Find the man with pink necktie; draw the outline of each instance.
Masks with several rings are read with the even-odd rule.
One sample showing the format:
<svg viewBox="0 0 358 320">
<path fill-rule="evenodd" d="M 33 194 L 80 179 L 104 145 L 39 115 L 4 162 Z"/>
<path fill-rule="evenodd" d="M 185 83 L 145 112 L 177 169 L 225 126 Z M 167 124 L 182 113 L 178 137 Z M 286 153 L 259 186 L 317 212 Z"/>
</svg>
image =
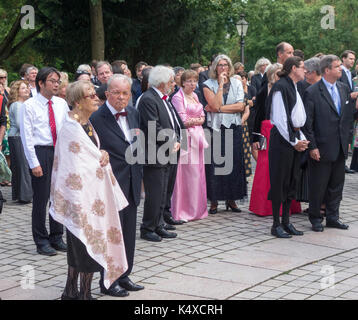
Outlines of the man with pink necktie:
<svg viewBox="0 0 358 320">
<path fill-rule="evenodd" d="M 60 75 L 59 71 L 52 67 L 44 67 L 37 73 L 36 82 L 37 95 L 25 101 L 21 111 L 20 132 L 25 154 L 27 160 L 31 171 L 33 194 L 32 223 L 32 231 L 34 240 L 39 254 L 50 256 L 58 254 L 56 251 L 67 251 L 66 244 L 62 241 L 63 230 L 63 226 L 57 222 L 50 216 L 49 218 L 50 234 L 46 228 L 46 210 L 50 194 L 51 176 L 54 157 L 54 150 L 58 133 L 69 109 L 65 100 L 56 96 L 60 83 Z"/>
</svg>

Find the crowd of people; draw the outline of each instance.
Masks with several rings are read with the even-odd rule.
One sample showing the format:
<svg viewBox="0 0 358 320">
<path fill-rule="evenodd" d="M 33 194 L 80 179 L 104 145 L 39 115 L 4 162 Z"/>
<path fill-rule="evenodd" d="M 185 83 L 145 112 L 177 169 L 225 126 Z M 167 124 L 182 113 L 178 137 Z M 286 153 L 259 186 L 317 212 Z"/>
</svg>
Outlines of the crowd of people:
<svg viewBox="0 0 358 320">
<path fill-rule="evenodd" d="M 214 54 L 208 67 L 193 62 L 187 70 L 180 66 L 161 65 L 151 66 L 142 60 L 135 65 L 135 80 L 125 60 L 99 61 L 80 65 L 74 74 L 74 82 L 69 82 L 68 75 L 52 67 L 37 68 L 25 63 L 21 69 L 20 78 L 8 86 L 6 70 L 0 69 L 0 97 L 1 185 L 12 187 L 12 199 L 21 204 L 32 202 L 32 233 L 38 254 L 53 256 L 59 251 L 67 252 L 68 276 L 62 300 L 91 299 L 91 283 L 94 272 L 101 272 L 100 291 L 108 295 L 121 297 L 145 288 L 131 281 L 130 276 L 134 262 L 138 205 L 144 196 L 144 210 L 140 228 L 140 238 L 146 241 L 159 242 L 164 239 L 177 237 L 176 226 L 219 213 L 219 201 L 224 201 L 226 209 L 239 214 L 238 201 L 248 199 L 248 177 L 252 174 L 251 161 L 257 162 L 251 192 L 249 210 L 258 215 L 273 215 L 271 234 L 279 239 L 304 235 L 290 221 L 290 214 L 302 212 L 301 202 L 309 203 L 307 211 L 313 231 L 324 231 L 322 220 L 326 218 L 326 227 L 349 229 L 339 218 L 345 174 L 358 171 L 358 133 L 357 116 L 358 76 L 352 69 L 355 63 L 355 51 L 347 50 L 340 56 L 319 54 L 306 60 L 301 50 L 296 50 L 286 41 L 276 46 L 277 61 L 273 63 L 263 57 L 257 61 L 254 71 L 246 72 L 243 63 L 234 64 L 226 54 Z M 345 165 L 350 147 L 353 151 L 350 169 Z M 49 233 L 46 227 L 47 205 L 50 200 Z M 62 239 L 66 227 L 66 244 Z M 1 195 L 0 204 L 6 200 Z"/>
</svg>

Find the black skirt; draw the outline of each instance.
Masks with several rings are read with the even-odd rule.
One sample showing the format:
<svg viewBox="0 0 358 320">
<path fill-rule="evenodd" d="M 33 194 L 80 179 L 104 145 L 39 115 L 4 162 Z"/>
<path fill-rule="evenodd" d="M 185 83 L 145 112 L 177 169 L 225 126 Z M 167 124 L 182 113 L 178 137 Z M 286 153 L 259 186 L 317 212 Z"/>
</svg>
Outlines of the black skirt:
<svg viewBox="0 0 358 320">
<path fill-rule="evenodd" d="M 75 236 L 66 228 L 67 251 L 67 255 L 68 265 L 76 269 L 76 271 L 81 272 L 90 273 L 102 271 L 103 267 L 99 264 L 91 257 L 90 257 L 88 253 L 85 245 Z"/>
<path fill-rule="evenodd" d="M 10 153 L 10 168 L 12 172 L 12 182 L 11 180 L 12 188 L 12 200 L 18 200 L 22 202 L 31 202 L 33 195 L 31 178 L 29 166 L 25 156 L 23 147 L 20 136 L 10 136 L 8 138 Z"/>
<path fill-rule="evenodd" d="M 293 146 L 283 138 L 275 126 L 271 130 L 270 134 L 269 155 L 269 171 L 271 188 L 268 194 L 268 200 L 278 203 L 282 203 L 286 201 L 295 199 L 296 195 L 297 184 L 301 158 L 299 152 L 295 150 Z"/>
<path fill-rule="evenodd" d="M 242 132 L 242 127 L 240 126 L 233 125 L 229 128 L 233 131 L 233 140 L 230 148 L 232 152 L 225 152 L 225 130 L 229 130 L 222 126 L 220 130 L 221 140 L 221 157 L 225 157 L 226 159 L 224 163 L 219 164 L 220 161 L 214 157 L 213 131 L 210 127 L 211 139 L 210 157 L 211 163 L 205 165 L 207 188 L 207 196 L 210 201 L 227 200 L 239 200 L 245 198 L 247 195 L 247 185 L 245 171 Z M 232 162 L 232 170 L 223 175 L 218 173 L 216 169 L 226 167 L 228 161 Z"/>
</svg>

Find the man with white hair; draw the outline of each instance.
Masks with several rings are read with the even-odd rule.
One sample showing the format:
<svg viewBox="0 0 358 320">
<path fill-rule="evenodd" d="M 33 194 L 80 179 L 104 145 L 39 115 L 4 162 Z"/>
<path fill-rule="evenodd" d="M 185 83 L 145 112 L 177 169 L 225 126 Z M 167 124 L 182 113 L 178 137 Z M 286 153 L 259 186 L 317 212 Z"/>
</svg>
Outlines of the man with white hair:
<svg viewBox="0 0 358 320">
<path fill-rule="evenodd" d="M 107 98 L 106 102 L 97 111 L 93 113 L 90 119 L 99 138 L 102 149 L 108 152 L 113 173 L 127 200 L 129 205 L 120 212 L 120 217 L 128 265 L 127 271 L 107 290 L 103 284 L 103 273 L 101 273 L 100 288 L 101 292 L 108 295 L 119 297 L 123 297 L 128 295 L 128 291 L 138 291 L 144 289 L 143 286 L 133 283 L 129 277 L 133 267 L 135 247 L 136 229 L 137 208 L 140 202 L 141 185 L 142 177 L 142 167 L 139 163 L 131 164 L 126 161 L 126 151 L 132 150 L 132 145 L 138 137 L 132 132 L 138 130 L 139 126 L 139 115 L 136 109 L 128 105 L 131 98 L 131 90 L 132 80 L 127 76 L 120 74 L 115 74 L 108 79 L 107 83 L 108 87 L 105 93 Z"/>
<path fill-rule="evenodd" d="M 31 96 L 34 97 L 37 93 L 36 85 L 35 82 L 38 71 L 38 69 L 34 66 L 30 66 L 30 67 L 26 69 L 25 76 L 25 81 L 26 79 L 29 83 L 29 85 L 31 92 Z"/>
<path fill-rule="evenodd" d="M 167 99 L 173 89 L 174 83 L 174 71 L 170 68 L 163 66 L 155 66 L 150 73 L 148 83 L 150 88 L 143 94 L 138 105 L 138 110 L 140 114 L 140 127 L 145 137 L 145 162 L 143 170 L 143 178 L 145 193 L 145 197 L 143 218 L 141 226 L 141 238 L 150 241 L 158 242 L 165 238 L 174 238 L 178 235 L 172 232 L 168 232 L 167 229 L 172 230 L 176 228 L 165 224 L 163 216 L 170 190 L 169 182 L 171 171 L 171 163 L 167 160 L 175 158 L 180 148 L 181 135 L 180 130 L 184 126 L 174 108 Z"/>
</svg>

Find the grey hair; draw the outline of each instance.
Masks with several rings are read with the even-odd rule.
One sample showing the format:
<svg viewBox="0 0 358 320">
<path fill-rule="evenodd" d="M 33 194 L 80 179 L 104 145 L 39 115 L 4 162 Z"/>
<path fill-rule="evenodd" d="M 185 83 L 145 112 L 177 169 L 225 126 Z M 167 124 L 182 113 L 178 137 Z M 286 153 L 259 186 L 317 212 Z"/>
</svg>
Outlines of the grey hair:
<svg viewBox="0 0 358 320">
<path fill-rule="evenodd" d="M 170 78 L 175 76 L 173 69 L 161 65 L 157 65 L 152 69 L 151 70 L 149 75 L 148 82 L 149 87 L 158 87 L 163 83 L 168 83 L 170 80 Z"/>
<path fill-rule="evenodd" d="M 327 68 L 331 69 L 333 61 L 340 61 L 340 58 L 338 56 L 334 55 L 326 55 L 322 57 L 320 61 L 320 70 L 322 75 L 325 74 L 325 69 Z"/>
<path fill-rule="evenodd" d="M 231 60 L 228 56 L 224 54 L 221 54 L 216 57 L 211 66 L 209 72 L 209 77 L 212 79 L 217 79 L 217 73 L 216 69 L 218 64 L 220 60 L 226 60 L 229 66 L 229 75 L 228 73 L 229 79 L 234 73 L 234 68 Z"/>
<path fill-rule="evenodd" d="M 84 98 L 85 94 L 85 89 L 90 88 L 94 88 L 93 84 L 89 81 L 80 80 L 69 84 L 66 89 L 66 100 L 70 106 L 74 107 L 75 109 L 77 103 Z"/>
<path fill-rule="evenodd" d="M 113 74 L 109 79 L 107 83 L 107 90 L 109 90 L 112 82 L 118 80 L 122 82 L 127 82 L 130 88 L 131 88 L 132 84 L 132 79 L 127 76 L 123 74 Z"/>
<path fill-rule="evenodd" d="M 261 66 L 266 65 L 268 66 L 272 64 L 271 63 L 270 60 L 264 57 L 263 57 L 258 60 L 257 61 L 255 65 L 255 74 L 258 74 L 260 72 L 259 69 Z"/>
<path fill-rule="evenodd" d="M 266 73 L 268 81 L 270 84 L 274 83 L 274 77 L 275 73 L 279 70 L 282 70 L 283 66 L 282 64 L 278 63 L 273 63 L 275 64 L 271 64 L 266 70 Z"/>
<path fill-rule="evenodd" d="M 98 69 L 105 65 L 108 65 L 111 71 L 113 72 L 113 70 L 111 64 L 107 61 L 99 61 L 98 63 L 97 61 L 96 69 L 96 73 L 98 73 Z"/>
<path fill-rule="evenodd" d="M 314 57 L 304 61 L 304 65 L 305 69 L 309 72 L 311 72 L 315 71 L 317 75 L 319 75 L 321 74 L 320 65 L 320 59 L 318 57 Z"/>
<path fill-rule="evenodd" d="M 180 71 L 185 71 L 185 68 L 184 68 L 180 66 L 177 66 L 173 68 L 173 70 L 176 76 Z"/>
<path fill-rule="evenodd" d="M 33 70 L 36 70 L 38 73 L 38 68 L 35 67 L 35 66 L 31 66 L 27 68 L 25 73 L 28 74 Z"/>
<path fill-rule="evenodd" d="M 91 74 L 92 72 L 91 67 L 87 64 L 82 64 L 80 65 L 79 65 L 76 72 L 81 71 L 85 71 Z"/>
</svg>

